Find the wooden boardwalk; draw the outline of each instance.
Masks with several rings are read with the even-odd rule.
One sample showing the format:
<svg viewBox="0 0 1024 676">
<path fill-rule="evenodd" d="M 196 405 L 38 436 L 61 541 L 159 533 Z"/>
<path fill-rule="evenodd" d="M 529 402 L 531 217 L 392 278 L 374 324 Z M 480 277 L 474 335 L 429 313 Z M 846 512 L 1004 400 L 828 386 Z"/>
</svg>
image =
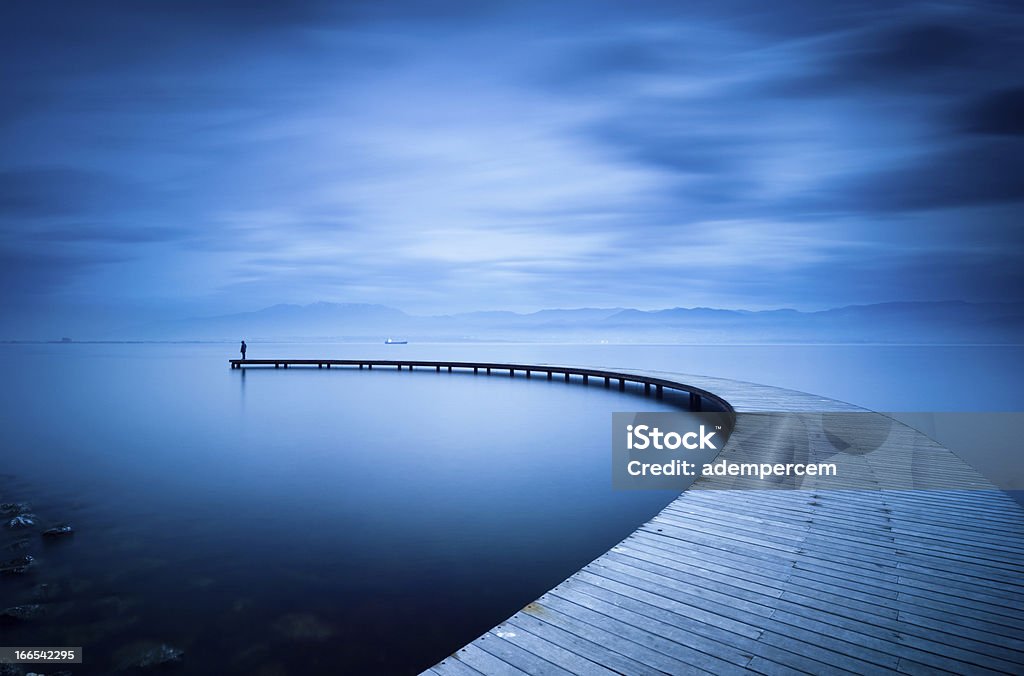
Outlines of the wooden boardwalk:
<svg viewBox="0 0 1024 676">
<path fill-rule="evenodd" d="M 423 673 L 435 675 L 519 674 L 792 673 L 825 674 L 903 673 L 1024 674 L 1024 510 L 947 450 L 920 436 L 914 443 L 928 445 L 937 464 L 971 490 L 913 491 L 887 489 L 883 471 L 863 455 L 862 471 L 878 475 L 877 490 L 716 490 L 716 481 L 702 479 L 615 547 L 524 608 Z M 807 394 L 736 381 L 656 372 L 528 365 L 535 372 L 558 369 L 639 383 L 652 382 L 721 402 L 738 411 L 860 411 L 856 407 Z M 424 367 L 446 368 L 449 362 L 416 362 Z M 811 449 L 811 455 L 834 453 L 832 449 Z M 743 457 L 773 449 L 753 447 Z"/>
<path fill-rule="evenodd" d="M 732 410 L 730 404 L 717 395 L 695 384 L 687 384 L 667 374 L 633 370 L 617 370 L 589 367 L 545 364 L 411 360 L 308 359 L 233 359 L 228 361 L 232 369 L 267 367 L 279 368 L 300 367 L 327 369 L 334 367 L 366 369 L 394 368 L 398 370 L 432 370 L 436 372 L 471 371 L 475 374 L 506 374 L 510 377 L 515 377 L 517 373 L 527 378 L 544 377 L 550 380 L 557 376 L 566 382 L 575 381 L 590 385 L 591 379 L 607 388 L 615 384 L 619 391 L 625 391 L 628 386 L 635 385 L 643 388 L 644 393 L 662 398 L 666 389 L 687 393 L 689 397 L 686 408 L 690 410 Z"/>
</svg>

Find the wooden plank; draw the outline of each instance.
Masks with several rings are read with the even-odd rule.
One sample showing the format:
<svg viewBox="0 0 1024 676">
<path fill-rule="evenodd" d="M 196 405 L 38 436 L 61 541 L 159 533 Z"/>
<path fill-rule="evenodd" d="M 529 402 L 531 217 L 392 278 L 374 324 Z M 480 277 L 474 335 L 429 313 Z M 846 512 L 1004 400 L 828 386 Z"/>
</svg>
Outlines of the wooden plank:
<svg viewBox="0 0 1024 676">
<path fill-rule="evenodd" d="M 734 645 L 734 650 L 741 650 L 740 657 L 759 658 L 779 671 L 787 672 L 781 665 L 791 665 L 789 671 L 796 671 L 795 666 L 805 673 L 822 673 L 827 668 L 826 664 L 807 658 L 801 654 L 777 649 L 772 646 L 726 631 L 720 631 L 708 624 L 696 623 L 688 623 L 690 618 L 672 613 L 611 591 L 584 584 L 577 588 L 585 595 L 591 595 L 599 599 L 606 599 L 611 607 L 619 609 L 607 614 L 627 618 L 638 627 L 645 627 L 651 629 L 652 625 L 645 623 L 643 617 L 654 623 L 654 627 L 670 627 L 690 633 L 715 636 Z M 654 629 L 656 634 L 665 629 Z M 746 668 L 750 668 L 750 662 Z"/>
<path fill-rule="evenodd" d="M 457 659 L 450 657 L 433 666 L 428 672 L 440 676 L 480 676 L 482 672 L 477 671 L 465 663 Z"/>
<path fill-rule="evenodd" d="M 604 558 L 617 561 L 616 553 L 628 562 L 633 559 L 635 565 L 684 581 L 701 584 L 707 584 L 720 591 L 736 590 L 754 595 L 777 597 L 782 595 L 783 583 L 771 578 L 763 578 L 763 581 L 753 581 L 748 576 L 719 568 L 715 569 L 691 563 L 684 557 L 669 558 L 658 553 L 653 553 L 638 546 L 628 547 L 619 546 L 610 551 Z"/>
<path fill-rule="evenodd" d="M 511 642 L 524 650 L 537 655 L 548 662 L 574 674 L 612 674 L 616 673 L 600 664 L 562 647 L 516 625 L 506 623 L 494 628 L 491 632 L 499 638 Z"/>
<path fill-rule="evenodd" d="M 646 602 L 650 605 L 692 618 L 700 622 L 747 637 L 756 638 L 761 632 L 756 625 L 724 616 L 716 612 L 717 608 L 708 608 L 697 600 L 686 598 L 672 598 L 659 594 L 654 591 L 627 584 L 622 581 L 591 574 L 586 571 L 581 571 L 576 578 L 602 588 L 617 592 L 625 596 Z"/>
<path fill-rule="evenodd" d="M 589 615 L 583 607 L 563 601 L 553 595 L 542 597 L 541 601 L 531 605 L 537 607 L 523 612 L 532 615 L 545 622 L 553 624 L 592 642 L 605 646 L 612 651 L 665 673 L 680 673 L 694 671 L 690 665 L 660 650 L 665 645 L 654 637 L 633 635 L 642 639 L 639 643 L 619 633 L 584 621 Z M 624 629 L 624 623 L 614 623 L 613 629 Z"/>
<path fill-rule="evenodd" d="M 565 629 L 558 625 L 557 617 L 552 614 L 544 621 L 525 613 L 519 613 L 505 623 L 508 626 L 530 632 L 534 635 L 541 636 L 547 641 L 568 651 L 599 663 L 608 668 L 623 674 L 637 674 L 643 676 L 650 674 L 660 674 L 664 672 L 610 649 L 603 643 L 585 638 L 571 629 Z"/>
<path fill-rule="evenodd" d="M 728 632 L 722 631 L 705 624 L 693 621 L 632 599 L 580 581 L 561 586 L 550 593 L 606 616 L 608 627 L 617 620 L 637 629 L 665 638 L 676 644 L 702 652 L 718 661 L 728 662 L 736 666 L 745 666 L 751 658 L 750 654 L 734 645 L 734 636 Z M 724 666 L 712 661 L 707 663 L 721 670 Z"/>
<path fill-rule="evenodd" d="M 772 612 L 771 600 L 778 595 L 753 593 L 734 586 L 717 584 L 707 581 L 684 580 L 681 575 L 666 575 L 663 567 L 637 560 L 629 560 L 624 557 L 606 556 L 584 568 L 584 570 L 613 579 L 622 580 L 635 585 L 656 589 L 663 595 L 668 595 L 674 598 L 684 595 L 704 603 L 717 604 L 725 604 L 728 608 L 738 610 L 737 615 L 742 616 L 748 613 L 756 615 L 770 616 Z"/>
<path fill-rule="evenodd" d="M 650 648 L 686 666 L 688 670 L 699 670 L 714 674 L 742 673 L 742 666 L 722 658 L 717 654 L 719 650 L 728 651 L 728 645 L 705 639 L 698 636 L 677 634 L 671 639 L 650 631 L 648 626 L 640 626 L 627 621 L 620 612 L 612 616 L 595 611 L 593 600 L 583 594 L 575 594 L 570 590 L 557 594 L 548 595 L 548 606 L 577 617 L 591 625 Z M 741 660 L 745 663 L 746 657 L 741 655 Z"/>
<path fill-rule="evenodd" d="M 460 649 L 447 660 L 458 660 L 472 669 L 481 673 L 496 676 L 522 676 L 527 673 L 494 656 L 477 645 L 477 640 Z"/>
<path fill-rule="evenodd" d="M 502 631 L 500 625 L 486 634 L 478 638 L 473 644 L 503 661 L 528 674 L 553 674 L 559 676 L 570 676 L 570 672 L 545 659 L 539 655 L 522 647 L 511 640 L 506 639 L 505 634 L 515 634 L 515 631 Z"/>
</svg>

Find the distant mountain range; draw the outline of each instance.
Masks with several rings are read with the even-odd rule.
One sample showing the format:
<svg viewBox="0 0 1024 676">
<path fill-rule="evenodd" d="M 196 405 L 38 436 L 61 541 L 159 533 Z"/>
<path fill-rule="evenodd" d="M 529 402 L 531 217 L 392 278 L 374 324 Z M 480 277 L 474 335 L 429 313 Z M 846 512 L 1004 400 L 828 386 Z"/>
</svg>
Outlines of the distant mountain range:
<svg viewBox="0 0 1024 676">
<path fill-rule="evenodd" d="M 619 308 L 554 309 L 525 314 L 500 311 L 418 317 L 384 305 L 321 302 L 308 305 L 280 304 L 253 312 L 148 324 L 119 331 L 109 338 L 128 340 L 287 340 L 311 339 L 382 342 L 387 337 L 415 341 L 553 341 L 637 343 L 892 342 L 938 343 L 1024 343 L 1024 303 L 974 303 L 952 302 L 904 302 L 849 306 L 816 312 L 803 312 L 790 309 L 752 311 L 705 308 L 677 308 L 649 311 Z"/>
</svg>

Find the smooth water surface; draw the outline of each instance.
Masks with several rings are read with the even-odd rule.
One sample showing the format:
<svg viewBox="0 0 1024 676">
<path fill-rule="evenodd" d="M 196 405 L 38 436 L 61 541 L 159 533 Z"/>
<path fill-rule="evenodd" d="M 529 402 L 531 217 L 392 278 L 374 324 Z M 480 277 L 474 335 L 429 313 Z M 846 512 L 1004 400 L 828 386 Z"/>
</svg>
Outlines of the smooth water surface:
<svg viewBox="0 0 1024 676">
<path fill-rule="evenodd" d="M 6 645 L 84 645 L 86 666 L 75 673 L 109 673 L 131 658 L 135 641 L 165 642 L 184 651 L 186 673 L 321 673 L 413 672 L 425 668 L 526 604 L 616 543 L 675 497 L 665 492 L 612 492 L 610 484 L 610 413 L 617 410 L 673 410 L 668 403 L 597 387 L 517 377 L 386 370 L 228 370 L 223 346 L 113 345 L 3 346 L 2 501 L 29 500 L 44 526 L 68 520 L 79 530 L 71 540 L 47 545 L 33 532 L 29 550 L 38 560 L 30 575 L 0 578 L 1 607 L 31 601 L 37 584 L 48 583 L 47 617 L 1 627 Z M 4 528 L 2 544 L 7 548 L 19 534 Z M 7 549 L 1 560 L 23 553 Z"/>
</svg>

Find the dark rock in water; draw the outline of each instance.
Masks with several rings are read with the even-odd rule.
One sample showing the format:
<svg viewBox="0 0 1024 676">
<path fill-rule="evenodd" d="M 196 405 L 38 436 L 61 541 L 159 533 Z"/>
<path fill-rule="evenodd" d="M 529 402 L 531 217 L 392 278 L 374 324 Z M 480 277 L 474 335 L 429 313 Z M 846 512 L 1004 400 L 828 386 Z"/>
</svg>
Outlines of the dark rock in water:
<svg viewBox="0 0 1024 676">
<path fill-rule="evenodd" d="M 64 524 L 53 528 L 48 529 L 42 532 L 42 537 L 49 539 L 58 539 L 73 535 L 75 531 L 72 526 L 68 524 Z"/>
<path fill-rule="evenodd" d="M 5 503 L 0 503 L 0 513 L 7 515 L 14 515 L 32 511 L 31 510 L 31 506 L 26 502 L 9 502 Z"/>
<path fill-rule="evenodd" d="M 183 657 L 183 651 L 163 643 L 151 641 L 140 641 L 126 646 L 118 650 L 115 654 L 115 662 L 119 670 L 146 669 L 173 665 L 181 662 Z"/>
<path fill-rule="evenodd" d="M 30 555 L 25 555 L 8 561 L 0 563 L 0 574 L 23 574 L 34 565 L 34 558 Z"/>
<path fill-rule="evenodd" d="M 13 606 L 0 611 L 0 623 L 13 623 L 36 619 L 46 614 L 44 606 L 37 604 L 25 604 L 23 605 Z"/>
<path fill-rule="evenodd" d="M 21 529 L 28 528 L 35 525 L 37 517 L 33 514 L 29 513 L 21 513 L 7 521 L 7 527 L 11 529 Z"/>
<path fill-rule="evenodd" d="M 4 663 L 0 663 L 0 676 L 23 676 L 24 672 L 17 666 L 12 664 Z"/>
</svg>

